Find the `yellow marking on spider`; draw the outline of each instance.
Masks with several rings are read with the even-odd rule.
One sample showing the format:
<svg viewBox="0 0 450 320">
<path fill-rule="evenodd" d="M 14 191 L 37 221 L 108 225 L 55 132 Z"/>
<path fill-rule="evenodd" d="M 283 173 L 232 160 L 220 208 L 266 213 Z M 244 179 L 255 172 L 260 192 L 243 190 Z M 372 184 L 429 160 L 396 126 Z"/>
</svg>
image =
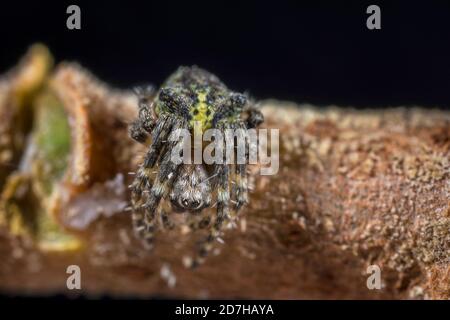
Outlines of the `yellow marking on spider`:
<svg viewBox="0 0 450 320">
<path fill-rule="evenodd" d="M 212 127 L 213 112 L 212 107 L 206 103 L 207 92 L 202 91 L 197 93 L 198 102 L 193 106 L 191 108 L 190 113 L 191 117 L 190 124 L 191 128 L 200 125 L 201 127 L 201 131 L 203 132 L 208 129 Z"/>
</svg>

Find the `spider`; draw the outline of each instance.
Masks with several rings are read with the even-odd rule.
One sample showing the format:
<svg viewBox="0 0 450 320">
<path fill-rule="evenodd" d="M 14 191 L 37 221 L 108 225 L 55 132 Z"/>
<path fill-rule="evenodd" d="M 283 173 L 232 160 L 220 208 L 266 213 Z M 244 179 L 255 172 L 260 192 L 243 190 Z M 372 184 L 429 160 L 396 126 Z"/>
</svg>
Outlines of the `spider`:
<svg viewBox="0 0 450 320">
<path fill-rule="evenodd" d="M 170 156 L 173 149 L 179 147 L 183 140 L 177 139 L 177 129 L 185 129 L 193 133 L 194 125 L 199 123 L 203 131 L 209 128 L 218 129 L 222 132 L 226 129 L 244 129 L 255 128 L 264 121 L 263 116 L 246 95 L 230 91 L 216 76 L 193 65 L 193 67 L 181 67 L 168 78 L 157 92 L 151 87 L 137 89 L 139 115 L 137 119 L 131 123 L 129 130 L 131 138 L 141 143 L 145 143 L 150 139 L 150 145 L 142 163 L 138 168 L 131 186 L 131 202 L 133 229 L 147 248 L 152 249 L 155 234 L 160 228 L 173 229 L 175 225 L 168 213 L 185 212 L 185 223 L 191 230 L 204 229 L 208 230 L 208 236 L 200 243 L 197 255 L 187 265 L 193 268 L 204 262 L 213 247 L 215 241 L 219 241 L 225 225 L 227 221 L 233 221 L 237 216 L 238 211 L 248 202 L 248 174 L 246 164 L 215 163 L 208 165 L 175 163 Z M 215 206 L 217 207 L 213 214 L 199 214 Z M 223 139 L 223 144 L 235 142 L 227 141 L 225 133 Z M 246 139 L 245 136 L 237 136 L 236 139 Z"/>
</svg>

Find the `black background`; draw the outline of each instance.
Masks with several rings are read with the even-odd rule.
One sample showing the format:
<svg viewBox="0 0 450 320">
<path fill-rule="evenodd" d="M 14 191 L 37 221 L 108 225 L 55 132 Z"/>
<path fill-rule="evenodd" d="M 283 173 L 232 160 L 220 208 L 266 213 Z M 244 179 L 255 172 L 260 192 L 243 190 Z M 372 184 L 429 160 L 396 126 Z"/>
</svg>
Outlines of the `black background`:
<svg viewBox="0 0 450 320">
<path fill-rule="evenodd" d="M 70 300 L 62 296 L 58 296 L 53 299 L 33 299 L 27 298 L 11 299 L 3 304 L 0 298 L 0 305 L 3 313 L 8 311 L 16 316 L 23 314 L 29 317 L 27 313 L 38 314 L 45 314 L 46 319 L 82 319 L 96 317 L 103 319 L 139 319 L 144 315 L 152 319 L 173 319 L 177 320 L 184 319 L 220 319 L 224 320 L 231 319 L 237 320 L 260 319 L 270 320 L 301 319 L 310 314 L 319 319 L 334 319 L 338 318 L 371 320 L 372 319 L 379 319 L 387 314 L 395 318 L 405 318 L 434 319 L 438 318 L 448 310 L 449 301 L 346 301 L 342 300 L 338 301 L 286 300 L 253 300 L 249 301 L 241 300 L 208 300 L 204 301 L 194 300 L 175 301 L 159 300 L 112 300 L 107 298 L 89 301 L 83 298 Z M 175 314 L 176 307 L 180 307 L 183 303 L 189 306 L 208 306 L 217 310 L 220 304 L 261 305 L 271 305 L 275 315 L 225 315 L 209 312 L 207 317 L 197 316 L 181 316 Z"/>
<path fill-rule="evenodd" d="M 328 1 L 275 1 L 271 2 L 253 1 L 227 2 L 214 1 L 202 2 L 186 1 L 178 3 L 171 1 L 74 1 L 9 1 L 0 3 L 0 72 L 7 70 L 32 42 L 41 41 L 49 46 L 57 60 L 76 60 L 89 69 L 101 79 L 122 88 L 149 82 L 159 84 L 180 65 L 196 64 L 216 74 L 233 90 L 248 91 L 257 98 L 275 98 L 322 105 L 333 104 L 360 107 L 377 107 L 407 105 L 423 105 L 429 107 L 450 108 L 450 1 Z M 381 7 L 382 29 L 371 31 L 366 28 L 366 7 L 374 3 Z M 81 8 L 82 29 L 70 31 L 66 27 L 66 7 L 71 4 L 78 4 Z"/>
</svg>

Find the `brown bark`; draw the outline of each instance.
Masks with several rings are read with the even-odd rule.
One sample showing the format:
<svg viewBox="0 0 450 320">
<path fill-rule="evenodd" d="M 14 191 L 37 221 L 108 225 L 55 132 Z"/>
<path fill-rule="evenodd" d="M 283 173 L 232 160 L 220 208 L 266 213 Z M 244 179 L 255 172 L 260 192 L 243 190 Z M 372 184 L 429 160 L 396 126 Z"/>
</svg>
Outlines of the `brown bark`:
<svg viewBox="0 0 450 320">
<path fill-rule="evenodd" d="M 35 248 L 32 241 L 11 235 L 7 228 L 0 229 L 0 290 L 10 293 L 70 293 L 66 288 L 66 266 L 75 264 L 81 266 L 83 294 L 105 293 L 113 295 L 186 297 L 195 298 L 283 298 L 296 299 L 311 298 L 340 299 L 417 298 L 450 299 L 450 115 L 448 111 L 402 108 L 360 111 L 335 107 L 321 108 L 270 101 L 261 102 L 261 107 L 266 119 L 264 127 L 280 129 L 280 171 L 274 176 L 254 176 L 254 189 L 237 229 L 227 230 L 219 252 L 194 271 L 184 268 L 182 257 L 193 252 L 195 242 L 200 235 L 178 230 L 158 234 L 155 250 L 148 253 L 133 236 L 129 213 L 123 210 L 123 204 L 128 202 L 128 171 L 134 171 L 145 148 L 128 139 L 126 124 L 136 115 L 135 98 L 128 93 L 113 92 L 78 68 L 69 65 L 60 67 L 52 77 L 50 89 L 62 102 L 72 124 L 72 159 L 81 159 L 71 162 L 64 184 L 71 194 L 65 197 L 57 214 L 59 222 L 85 242 L 82 250 L 63 252 L 44 252 Z M 366 268 L 374 263 L 380 267 L 383 286 L 381 290 L 368 290 Z M 82 172 L 82 180 L 76 178 Z"/>
</svg>

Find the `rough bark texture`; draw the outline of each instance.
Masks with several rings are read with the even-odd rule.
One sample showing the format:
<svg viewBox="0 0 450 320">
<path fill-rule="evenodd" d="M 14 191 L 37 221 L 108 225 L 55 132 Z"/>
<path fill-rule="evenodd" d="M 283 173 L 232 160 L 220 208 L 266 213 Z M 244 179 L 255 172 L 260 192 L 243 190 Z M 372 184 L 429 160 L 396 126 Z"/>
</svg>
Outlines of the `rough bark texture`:
<svg viewBox="0 0 450 320">
<path fill-rule="evenodd" d="M 51 78 L 49 90 L 59 98 L 70 119 L 72 134 L 72 150 L 71 161 L 62 185 L 61 205 L 55 214 L 67 231 L 80 237 L 85 245 L 79 250 L 55 253 L 38 250 L 27 236 L 14 236 L 5 228 L 0 228 L 0 290 L 9 294 L 25 294 L 72 293 L 66 289 L 67 265 L 80 265 L 82 272 L 82 293 L 87 294 L 205 298 L 253 298 L 302 299 L 307 298 L 348 299 L 411 298 L 450 299 L 450 113 L 446 111 L 398 108 L 373 111 L 362 111 L 333 107 L 320 109 L 307 105 L 297 105 L 270 101 L 262 102 L 261 107 L 266 119 L 264 127 L 280 129 L 280 171 L 274 176 L 254 176 L 254 190 L 238 227 L 227 231 L 224 237 L 225 244 L 199 268 L 193 271 L 185 268 L 182 262 L 183 256 L 192 252 L 199 235 L 178 230 L 158 234 L 155 250 L 148 253 L 133 236 L 129 213 L 124 210 L 128 200 L 128 172 L 135 169 L 145 148 L 128 139 L 126 124 L 136 115 L 135 98 L 128 93 L 112 92 L 77 67 L 66 65 L 60 67 Z M 368 266 L 374 264 L 381 268 L 382 290 L 369 290 L 366 285 Z"/>
</svg>

